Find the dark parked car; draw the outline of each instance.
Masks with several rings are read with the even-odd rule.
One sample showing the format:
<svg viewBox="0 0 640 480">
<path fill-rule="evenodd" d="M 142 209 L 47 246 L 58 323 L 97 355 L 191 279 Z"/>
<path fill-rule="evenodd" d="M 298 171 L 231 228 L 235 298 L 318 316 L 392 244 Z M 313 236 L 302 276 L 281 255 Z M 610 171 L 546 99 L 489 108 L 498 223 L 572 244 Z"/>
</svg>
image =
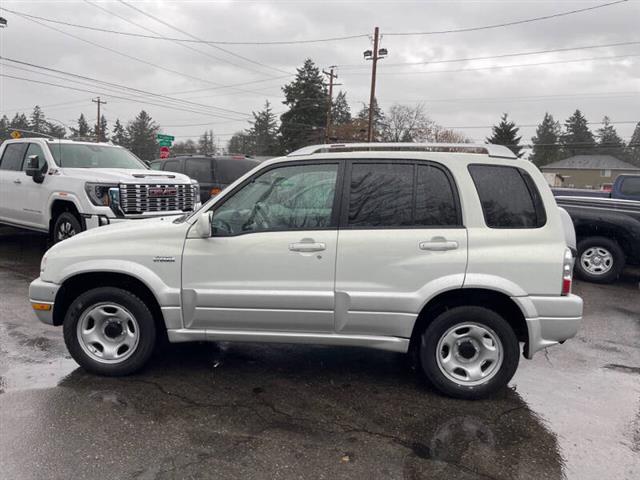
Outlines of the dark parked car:
<svg viewBox="0 0 640 480">
<path fill-rule="evenodd" d="M 197 180 L 200 186 L 200 196 L 203 203 L 250 170 L 259 164 L 258 161 L 242 156 L 218 156 L 196 155 L 185 155 L 155 160 L 149 164 L 152 170 L 160 170 L 186 174 L 193 179 Z"/>
</svg>

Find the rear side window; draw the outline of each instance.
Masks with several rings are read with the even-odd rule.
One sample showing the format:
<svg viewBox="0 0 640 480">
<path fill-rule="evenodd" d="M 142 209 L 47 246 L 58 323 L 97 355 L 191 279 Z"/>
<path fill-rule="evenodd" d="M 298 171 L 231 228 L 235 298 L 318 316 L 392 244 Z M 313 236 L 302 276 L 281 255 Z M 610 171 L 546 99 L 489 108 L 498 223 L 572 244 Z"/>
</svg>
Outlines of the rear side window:
<svg viewBox="0 0 640 480">
<path fill-rule="evenodd" d="M 636 196 L 640 196 L 640 177 L 628 177 L 623 180 L 621 187 L 621 192 L 623 195 Z"/>
<path fill-rule="evenodd" d="M 0 161 L 0 170 L 14 170 L 18 171 L 21 170 L 26 149 L 28 144 L 24 143 L 12 143 L 6 145 L 2 158 Z"/>
<path fill-rule="evenodd" d="M 175 160 L 171 161 L 169 161 L 165 162 L 163 169 L 165 171 L 167 171 L 181 173 L 179 170 L 179 162 Z"/>
<path fill-rule="evenodd" d="M 347 223 L 348 227 L 365 228 L 444 227 L 460 225 L 457 201 L 449 178 L 442 169 L 426 164 L 401 163 L 397 162 L 354 163 L 351 170 L 351 177 Z"/>
<path fill-rule="evenodd" d="M 185 174 L 201 183 L 208 183 L 212 182 L 212 164 L 211 159 L 187 159 L 185 162 Z"/>
<path fill-rule="evenodd" d="M 478 193 L 482 206 L 485 222 L 489 228 L 538 228 L 544 226 L 546 222 L 546 215 L 540 195 L 531 177 L 523 170 L 516 167 L 493 165 L 480 165 L 476 164 L 468 167 Z"/>
</svg>

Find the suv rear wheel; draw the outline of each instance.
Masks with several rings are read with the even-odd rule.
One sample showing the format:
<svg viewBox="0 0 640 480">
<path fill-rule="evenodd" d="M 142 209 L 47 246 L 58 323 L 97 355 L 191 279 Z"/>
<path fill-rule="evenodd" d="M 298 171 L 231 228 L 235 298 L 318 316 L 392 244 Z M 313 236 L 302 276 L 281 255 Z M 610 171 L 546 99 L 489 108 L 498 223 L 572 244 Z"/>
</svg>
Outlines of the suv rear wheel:
<svg viewBox="0 0 640 480">
<path fill-rule="evenodd" d="M 497 313 L 484 307 L 472 306 L 462 306 L 447 310 L 434 319 L 425 330 L 422 335 L 420 347 L 420 357 L 422 368 L 428 380 L 439 390 L 447 395 L 459 398 L 474 399 L 489 395 L 504 387 L 514 375 L 519 361 L 519 343 L 511 326 Z"/>
<path fill-rule="evenodd" d="M 156 327 L 151 313 L 145 304 L 136 296 L 122 289 L 111 287 L 100 287 L 88 291 L 79 296 L 69 307 L 63 325 L 65 343 L 73 358 L 88 371 L 106 376 L 118 376 L 131 374 L 142 368 L 153 352 L 156 338 Z"/>
</svg>

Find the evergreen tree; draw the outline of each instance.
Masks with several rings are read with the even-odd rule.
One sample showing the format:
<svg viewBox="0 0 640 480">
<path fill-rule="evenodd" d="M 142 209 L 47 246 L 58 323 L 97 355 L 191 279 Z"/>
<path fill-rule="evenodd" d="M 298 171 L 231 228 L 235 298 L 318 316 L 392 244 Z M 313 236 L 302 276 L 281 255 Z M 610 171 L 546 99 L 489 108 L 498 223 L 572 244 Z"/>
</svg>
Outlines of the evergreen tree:
<svg viewBox="0 0 640 480">
<path fill-rule="evenodd" d="M 15 130 L 22 130 L 31 131 L 28 119 L 24 113 L 16 113 L 10 123 L 9 133 Z M 25 132 L 20 132 L 23 137 L 30 137 L 34 135 Z"/>
<path fill-rule="evenodd" d="M 107 121 L 104 115 L 101 115 L 100 120 L 100 128 L 98 131 L 98 123 L 94 124 L 93 131 L 94 136 L 96 137 L 97 141 L 101 142 L 105 142 L 109 140 Z"/>
<path fill-rule="evenodd" d="M 249 154 L 253 149 L 251 138 L 244 132 L 238 132 L 231 137 L 228 143 L 227 149 L 229 154 Z"/>
<path fill-rule="evenodd" d="M 205 132 L 200 138 L 198 142 L 198 149 L 199 153 L 204 154 L 216 154 L 216 149 L 214 139 L 213 132 L 214 131 L 210 130 Z"/>
<path fill-rule="evenodd" d="M 635 128 L 634 132 L 628 145 L 627 157 L 631 163 L 639 167 L 640 167 L 640 123 L 639 121 Z"/>
<path fill-rule="evenodd" d="M 373 141 L 380 141 L 385 127 L 386 121 L 385 116 L 378 103 L 376 98 L 374 98 L 373 107 L 373 128 L 374 130 Z M 357 118 L 359 126 L 360 140 L 365 141 L 367 140 L 369 117 L 369 105 L 362 103 L 362 109 L 357 113 Z"/>
<path fill-rule="evenodd" d="M 340 126 L 345 125 L 351 123 L 352 119 L 350 108 L 346 98 L 346 92 L 340 91 L 333 102 L 332 107 L 332 125 Z"/>
<path fill-rule="evenodd" d="M 519 129 L 514 122 L 508 120 L 508 115 L 504 113 L 499 124 L 494 126 L 492 130 L 492 136 L 486 139 L 487 143 L 502 145 L 507 146 L 516 156 L 520 157 L 520 151 L 524 148 L 520 145 L 521 136 L 518 136 Z"/>
<path fill-rule="evenodd" d="M 90 127 L 83 113 L 79 116 L 77 123 L 77 127 L 71 127 L 72 132 L 75 137 L 88 137 L 90 133 Z"/>
<path fill-rule="evenodd" d="M 129 139 L 127 135 L 127 132 L 118 119 L 117 118 L 114 124 L 113 131 L 111 139 L 114 144 L 122 146 L 127 147 L 129 143 Z"/>
<path fill-rule="evenodd" d="M 280 130 L 282 147 L 286 153 L 312 143 L 320 143 L 323 137 L 326 118 L 328 100 L 326 91 L 320 71 L 311 59 L 307 59 L 302 67 L 297 70 L 296 79 L 282 88 L 285 96 L 284 104 L 288 106 L 289 110 L 281 115 L 281 121 Z"/>
<path fill-rule="evenodd" d="M 561 149 L 560 142 L 561 128 L 559 122 L 555 121 L 552 115 L 546 112 L 542 122 L 538 126 L 536 130 L 536 136 L 532 137 L 533 148 L 533 152 L 529 158 L 533 163 L 539 167 L 556 161 L 561 159 Z"/>
<path fill-rule="evenodd" d="M 127 125 L 127 135 L 129 139 L 129 149 L 140 158 L 144 160 L 152 160 L 158 156 L 158 148 L 156 137 L 159 127 L 143 109 L 136 117 L 136 118 Z"/>
<path fill-rule="evenodd" d="M 46 119 L 44 114 L 41 108 L 37 104 L 33 110 L 30 116 L 29 121 L 29 127 L 31 131 L 42 133 L 48 133 L 48 127 Z"/>
<path fill-rule="evenodd" d="M 267 101 L 262 111 L 258 112 L 252 112 L 254 119 L 251 123 L 252 127 L 247 131 L 247 135 L 251 138 L 252 150 L 251 154 L 261 156 L 275 156 L 279 154 L 280 150 L 278 135 L 278 130 L 276 118 L 271 109 L 270 103 Z"/>
<path fill-rule="evenodd" d="M 4 114 L 0 120 L 0 143 L 9 138 L 11 138 L 10 135 L 10 129 L 9 127 L 10 123 L 8 117 Z"/>
<path fill-rule="evenodd" d="M 619 159 L 623 159 L 625 155 L 625 144 L 621 137 L 617 133 L 616 129 L 611 123 L 609 117 L 605 116 L 603 119 L 603 126 L 597 131 L 598 143 L 598 153 L 607 155 L 611 155 Z"/>
<path fill-rule="evenodd" d="M 563 152 L 565 156 L 571 156 L 581 154 L 591 154 L 596 153 L 595 148 L 596 144 L 592 133 L 589 129 L 587 121 L 580 110 L 576 110 L 565 122 L 565 130 L 561 137 L 563 148 Z"/>
</svg>

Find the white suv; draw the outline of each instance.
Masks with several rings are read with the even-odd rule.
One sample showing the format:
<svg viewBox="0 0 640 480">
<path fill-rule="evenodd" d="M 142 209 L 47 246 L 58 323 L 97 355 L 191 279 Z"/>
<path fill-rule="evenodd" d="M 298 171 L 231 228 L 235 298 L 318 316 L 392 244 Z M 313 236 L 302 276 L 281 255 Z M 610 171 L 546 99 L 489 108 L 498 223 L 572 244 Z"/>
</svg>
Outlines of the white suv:
<svg viewBox="0 0 640 480">
<path fill-rule="evenodd" d="M 153 216 L 192 212 L 200 206 L 198 186 L 185 175 L 149 170 L 143 162 L 126 149 L 109 143 L 95 143 L 39 138 L 26 138 L 5 141 L 0 148 L 0 223 L 49 233 L 53 242 L 58 242 L 84 230 L 108 224 Z"/>
<path fill-rule="evenodd" d="M 571 220 L 561 214 L 541 173 L 531 163 L 516 159 L 507 148 L 487 145 L 355 144 L 311 147 L 260 164 L 189 217 L 175 220 L 164 218 L 86 232 L 51 248 L 43 257 L 40 277 L 30 285 L 30 299 L 38 317 L 47 324 L 62 325 L 67 348 L 78 363 L 92 372 L 108 375 L 130 374 L 147 362 L 157 337 L 166 331 L 171 342 L 204 341 L 284 342 L 367 347 L 415 354 L 427 378 L 443 393 L 468 399 L 484 396 L 506 385 L 517 369 L 522 342 L 524 357 L 574 336 L 582 319 L 582 299 L 570 293 L 573 258 L 566 242 L 574 243 Z"/>
</svg>

